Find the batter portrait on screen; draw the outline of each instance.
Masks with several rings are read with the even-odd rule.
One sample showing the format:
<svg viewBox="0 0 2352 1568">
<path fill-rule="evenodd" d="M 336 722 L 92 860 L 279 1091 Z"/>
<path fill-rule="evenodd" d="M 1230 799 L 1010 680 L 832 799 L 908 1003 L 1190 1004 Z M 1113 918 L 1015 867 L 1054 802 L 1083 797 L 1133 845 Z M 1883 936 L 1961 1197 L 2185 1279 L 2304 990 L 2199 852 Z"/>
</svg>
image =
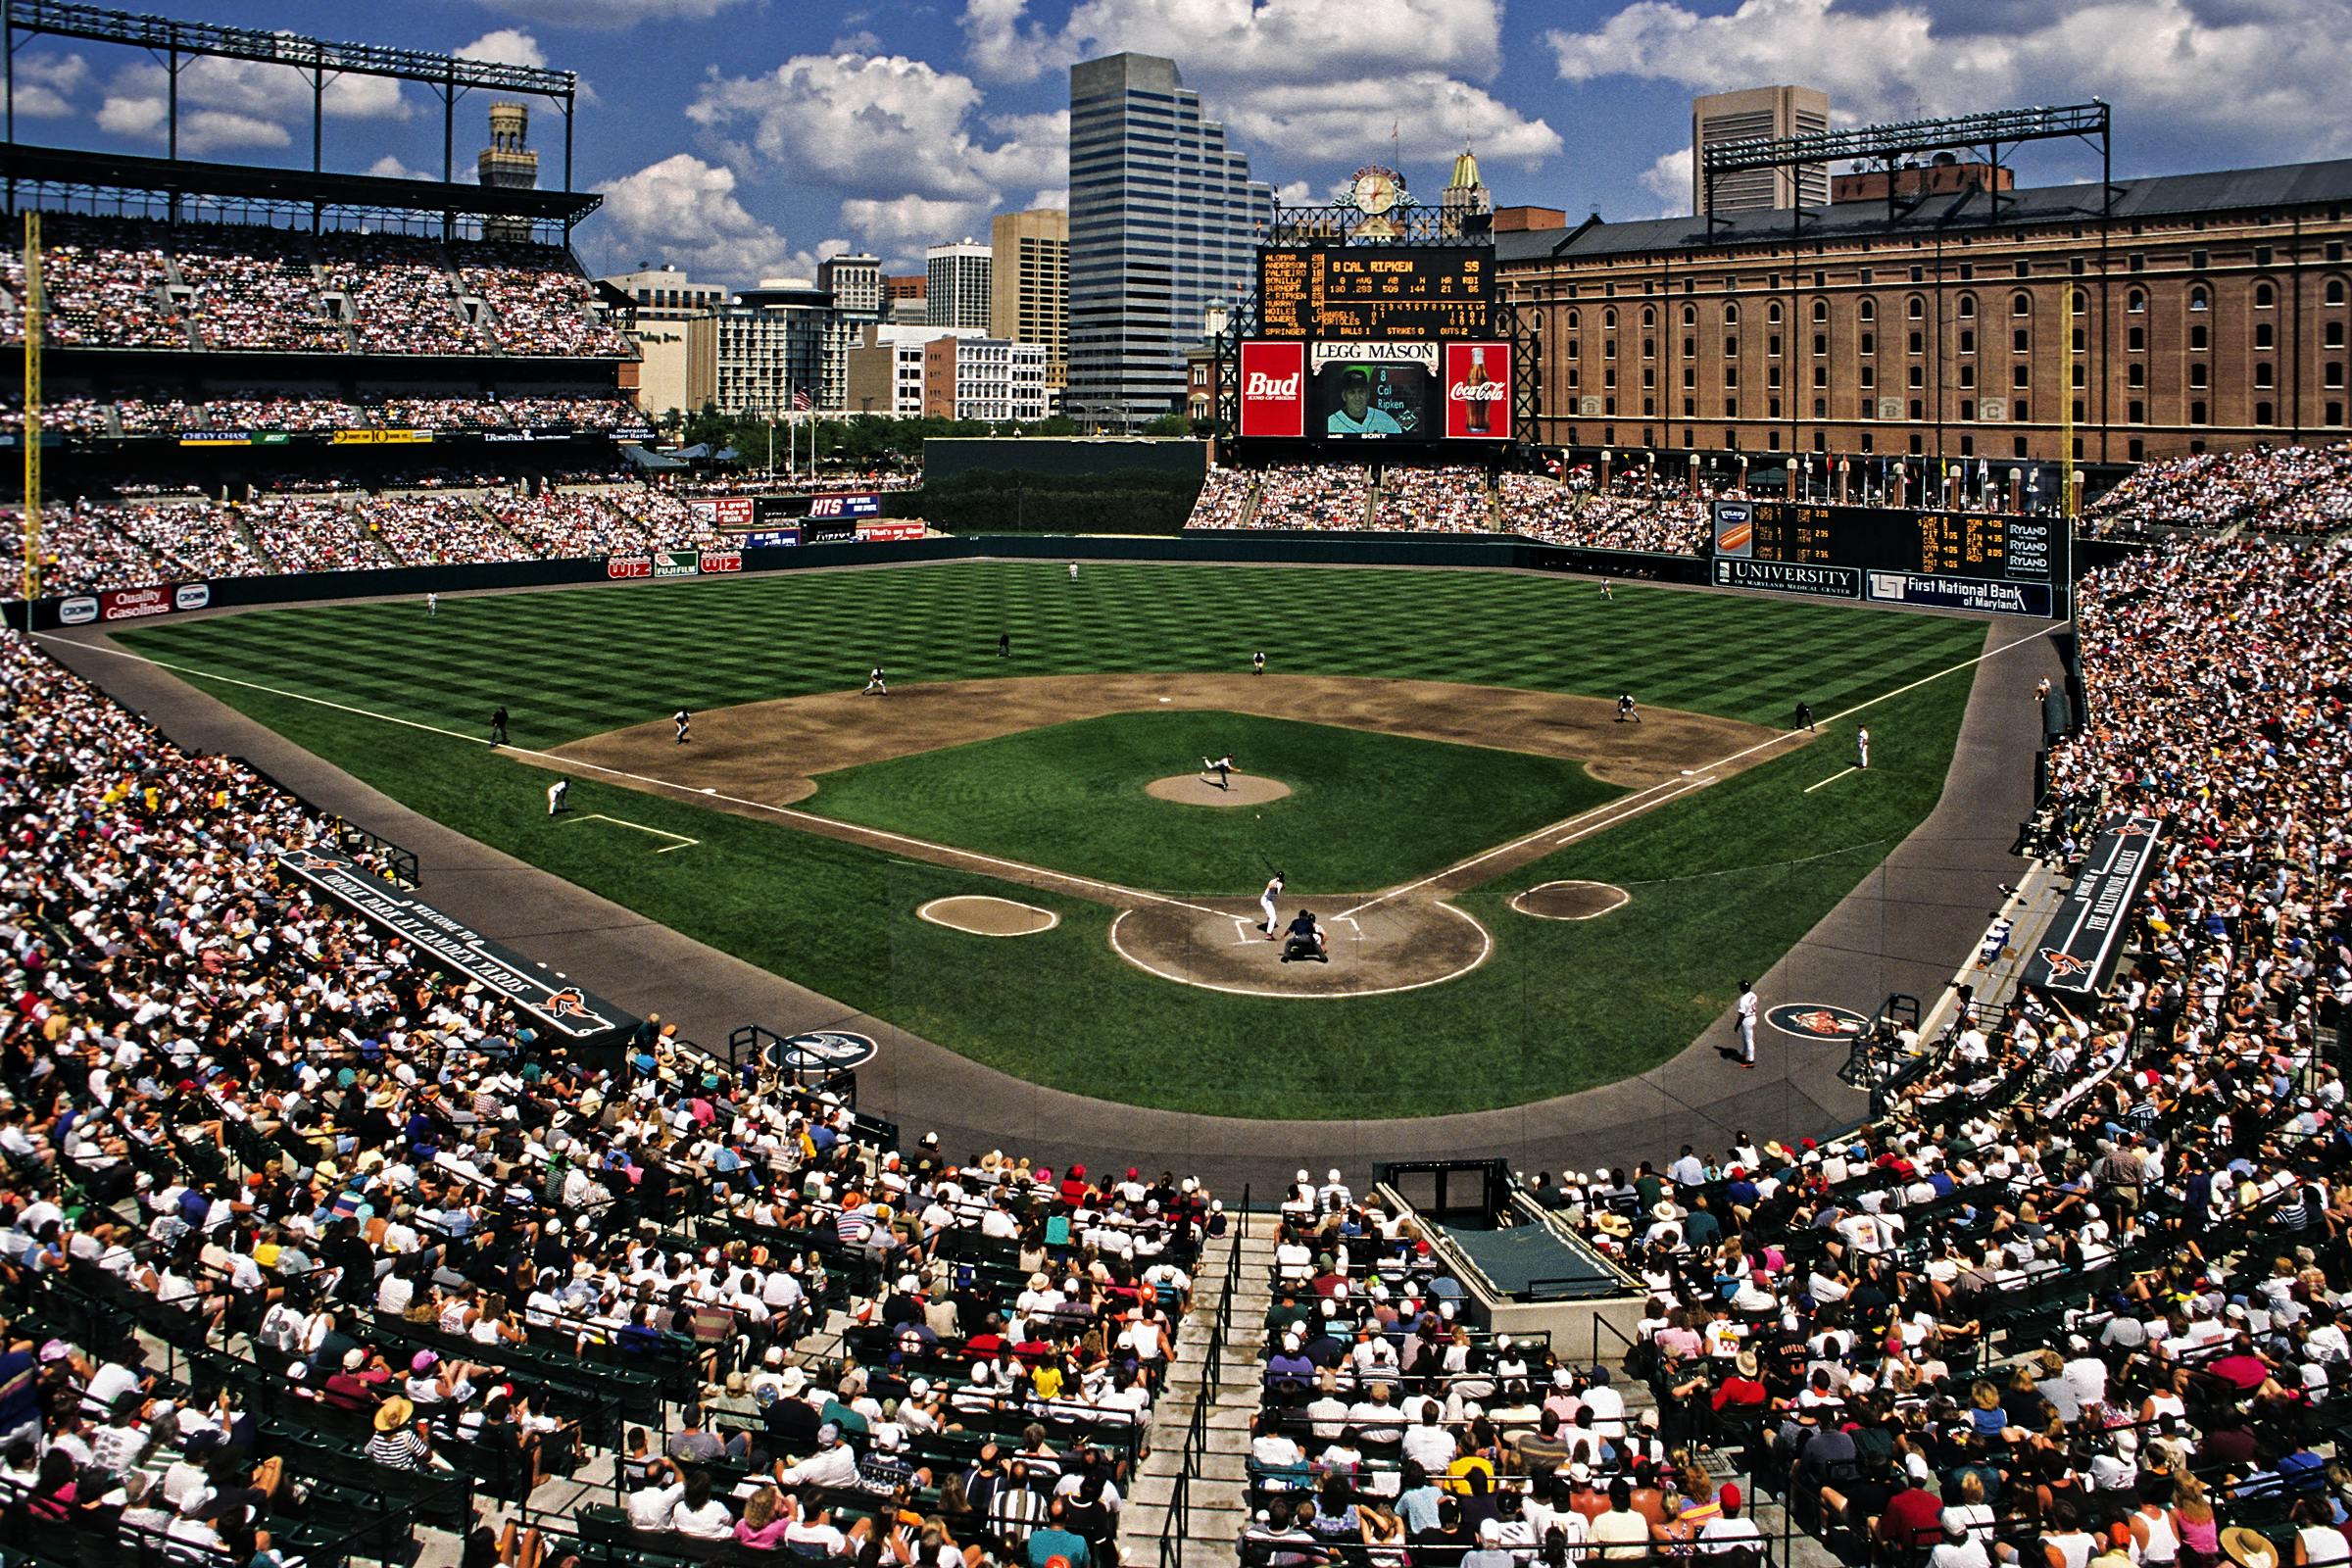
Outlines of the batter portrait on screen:
<svg viewBox="0 0 2352 1568">
<path fill-rule="evenodd" d="M 1316 377 L 1328 411 L 1324 426 L 1326 435 L 1338 437 L 1410 436 L 1420 428 L 1426 393 L 1427 372 L 1411 365 L 1348 365 L 1323 368 Z"/>
</svg>

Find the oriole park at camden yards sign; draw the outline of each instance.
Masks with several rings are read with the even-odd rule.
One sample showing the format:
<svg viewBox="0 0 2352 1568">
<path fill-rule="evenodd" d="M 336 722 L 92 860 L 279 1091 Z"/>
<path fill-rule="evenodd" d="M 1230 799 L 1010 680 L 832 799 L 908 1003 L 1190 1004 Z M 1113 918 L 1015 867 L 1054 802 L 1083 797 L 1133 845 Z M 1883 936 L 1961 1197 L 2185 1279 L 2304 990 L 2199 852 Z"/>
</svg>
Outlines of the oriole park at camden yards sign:
<svg viewBox="0 0 2352 1568">
<path fill-rule="evenodd" d="M 279 855 L 277 865 L 416 948 L 429 966 L 459 972 L 514 1004 L 516 1008 L 571 1040 L 586 1041 L 637 1025 L 635 1017 L 370 873 L 348 857 L 314 849 Z"/>
</svg>

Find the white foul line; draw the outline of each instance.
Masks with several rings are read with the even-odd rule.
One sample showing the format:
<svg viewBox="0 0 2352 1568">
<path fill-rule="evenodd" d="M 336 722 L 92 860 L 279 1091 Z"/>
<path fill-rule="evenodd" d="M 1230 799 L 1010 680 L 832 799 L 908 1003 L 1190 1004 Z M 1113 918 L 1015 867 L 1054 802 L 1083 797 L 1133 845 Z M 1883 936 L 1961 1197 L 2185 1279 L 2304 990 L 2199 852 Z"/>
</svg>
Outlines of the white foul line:
<svg viewBox="0 0 2352 1568">
<path fill-rule="evenodd" d="M 1352 914 L 1472 868 L 1491 858 L 1528 845 L 1544 834 L 1575 825 L 1599 812 L 1640 803 L 1642 810 L 1665 803 L 1661 801 L 1644 802 L 1643 798 L 1669 786 L 1663 783 L 1616 800 L 1480 854 L 1431 875 L 1384 893 L 1345 912 Z M 1833 713 L 1821 722 L 1833 722 L 1854 714 L 1954 673 L 1972 668 L 1998 656 L 2053 634 L 2069 623 L 2056 621 L 2043 628 Z M 1799 732 L 1788 729 L 1686 772 L 1706 774 L 1789 739 Z M 1710 776 L 1688 783 L 1682 794 L 1716 781 Z M 1557 840 L 1559 845 L 1587 835 L 1580 831 Z"/>
<path fill-rule="evenodd" d="M 659 855 L 673 853 L 680 849 L 699 845 L 699 840 L 602 813 L 587 813 L 568 817 L 572 821 L 600 820 L 677 841 L 669 847 L 652 852 Z"/>
<path fill-rule="evenodd" d="M 1847 775 L 1862 770 L 1857 766 L 1849 766 L 1805 788 L 1804 793 L 1811 793 Z"/>
</svg>

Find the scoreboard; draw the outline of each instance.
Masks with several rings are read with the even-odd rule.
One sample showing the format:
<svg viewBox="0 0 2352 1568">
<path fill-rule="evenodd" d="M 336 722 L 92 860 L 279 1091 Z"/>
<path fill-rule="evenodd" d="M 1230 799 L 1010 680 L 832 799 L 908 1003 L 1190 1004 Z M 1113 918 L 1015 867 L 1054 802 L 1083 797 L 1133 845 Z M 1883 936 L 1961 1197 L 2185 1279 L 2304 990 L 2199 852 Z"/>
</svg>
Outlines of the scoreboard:
<svg viewBox="0 0 2352 1568">
<path fill-rule="evenodd" d="M 1514 346 L 1496 333 L 1494 247 L 1331 243 L 1273 244 L 1258 251 L 1257 328 L 1241 344 L 1239 436 L 1339 444 L 1458 442 L 1499 444 L 1514 441 Z"/>
<path fill-rule="evenodd" d="M 1491 247 L 1297 245 L 1265 248 L 1259 252 L 1258 304 L 1259 337 L 1318 341 L 1376 341 L 1489 338 L 1494 268 Z"/>
<path fill-rule="evenodd" d="M 2061 520 L 1965 510 L 1913 511 L 1771 500 L 1718 501 L 1713 507 L 1712 579 L 1717 585 L 1927 606 L 2051 616 L 2059 612 L 2069 568 Z"/>
<path fill-rule="evenodd" d="M 2050 581 L 2057 522 L 2045 518 L 1952 511 L 1912 513 L 1887 509 L 1757 501 L 1747 503 L 1753 539 L 1747 552 L 1753 559 L 1797 564 L 1891 568 L 1921 573 L 2034 581 Z"/>
</svg>

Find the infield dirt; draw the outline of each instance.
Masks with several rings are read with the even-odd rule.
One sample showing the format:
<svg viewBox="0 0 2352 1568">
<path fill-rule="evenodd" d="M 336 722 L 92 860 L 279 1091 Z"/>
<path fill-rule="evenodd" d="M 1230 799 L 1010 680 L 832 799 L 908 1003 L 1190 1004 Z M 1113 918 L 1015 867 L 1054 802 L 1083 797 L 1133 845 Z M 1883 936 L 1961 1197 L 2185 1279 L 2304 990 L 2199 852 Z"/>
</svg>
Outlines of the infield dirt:
<svg viewBox="0 0 2352 1568">
<path fill-rule="evenodd" d="M 1482 927 L 1438 902 L 1806 742 L 1809 737 L 1710 715 L 1649 709 L 1639 725 L 1618 722 L 1613 702 L 1596 698 L 1426 681 L 1342 677 L 1126 673 L 945 682 L 903 686 L 884 698 L 846 692 L 749 704 L 696 713 L 691 743 L 678 746 L 666 717 L 586 738 L 529 760 L 595 767 L 611 781 L 766 820 L 818 791 L 817 774 L 1111 713 L 1180 709 L 1232 711 L 1574 760 L 1629 795 L 1423 880 L 1383 894 L 1315 896 L 1356 917 L 1332 966 L 1298 966 L 1295 980 L 1234 970 L 1277 970 L 1277 945 L 1237 941 L 1236 924 L 1255 910 L 1247 901 L 1186 901 L 890 834 L 799 811 L 783 813 L 798 828 L 1135 911 L 1113 939 L 1123 957 L 1166 978 L 1259 994 L 1358 995 L 1448 978 L 1477 965 L 1490 941 Z"/>
</svg>

